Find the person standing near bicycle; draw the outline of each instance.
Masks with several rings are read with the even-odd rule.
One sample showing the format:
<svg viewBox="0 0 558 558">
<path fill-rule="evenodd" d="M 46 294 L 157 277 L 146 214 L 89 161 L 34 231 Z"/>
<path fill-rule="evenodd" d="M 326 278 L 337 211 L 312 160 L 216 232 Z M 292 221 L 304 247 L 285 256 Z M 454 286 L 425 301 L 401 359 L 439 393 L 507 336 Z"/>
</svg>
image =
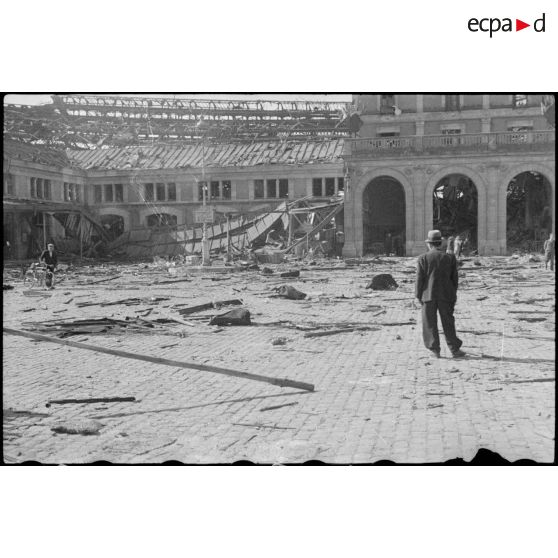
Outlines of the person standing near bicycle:
<svg viewBox="0 0 558 558">
<path fill-rule="evenodd" d="M 39 261 L 41 264 L 45 264 L 47 272 L 47 277 L 50 272 L 50 282 L 46 276 L 45 281 L 46 286 L 52 288 L 54 272 L 56 268 L 58 263 L 57 256 L 52 243 L 47 244 L 47 250 L 44 250 L 39 257 Z"/>
</svg>

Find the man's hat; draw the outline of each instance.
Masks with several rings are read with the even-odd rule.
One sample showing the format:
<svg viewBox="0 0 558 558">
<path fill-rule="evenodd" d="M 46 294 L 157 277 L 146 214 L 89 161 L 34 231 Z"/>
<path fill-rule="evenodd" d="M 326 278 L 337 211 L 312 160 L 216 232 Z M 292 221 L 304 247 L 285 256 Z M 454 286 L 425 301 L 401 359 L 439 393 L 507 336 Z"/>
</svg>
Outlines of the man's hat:
<svg viewBox="0 0 558 558">
<path fill-rule="evenodd" d="M 431 230 L 428 232 L 428 236 L 425 242 L 434 244 L 443 242 L 442 241 L 442 236 L 441 231 L 437 230 Z"/>
</svg>

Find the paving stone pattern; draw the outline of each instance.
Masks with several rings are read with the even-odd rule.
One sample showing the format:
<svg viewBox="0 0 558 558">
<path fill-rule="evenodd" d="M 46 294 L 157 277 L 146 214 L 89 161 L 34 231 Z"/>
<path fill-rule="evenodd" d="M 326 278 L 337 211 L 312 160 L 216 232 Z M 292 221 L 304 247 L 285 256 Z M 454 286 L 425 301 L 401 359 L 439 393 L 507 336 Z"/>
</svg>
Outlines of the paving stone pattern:
<svg viewBox="0 0 558 558">
<path fill-rule="evenodd" d="M 460 271 L 463 280 L 456 309 L 457 329 L 486 334 L 460 333 L 468 358 L 453 360 L 442 338 L 442 358 L 434 359 L 422 345 L 419 306 L 413 301 L 414 259 L 393 258 L 338 271 L 309 268 L 296 279 L 265 278 L 255 271 L 226 274 L 193 273 L 189 282 L 153 286 L 154 279 L 166 278 L 167 271 L 143 266 L 103 266 L 107 277 L 124 272 L 118 280 L 86 286 L 68 280 L 57 285 L 50 298 L 26 296 L 21 281 L 14 280 L 15 290 L 4 292 L 4 325 L 20 330 L 26 327 L 22 322 L 90 317 L 125 317 L 153 307 L 148 319 L 169 315 L 180 317 L 170 304 L 191 304 L 240 297 L 252 314 L 253 326 L 219 328 L 197 320 L 193 326 L 177 324 L 160 333 L 83 334 L 70 339 L 110 348 L 315 383 L 314 393 L 221 375 L 136 361 L 9 335 L 3 335 L 4 460 L 10 464 L 34 459 L 43 463 L 88 463 L 103 459 L 115 463 L 157 463 L 172 459 L 187 463 L 230 463 L 241 460 L 263 463 L 300 463 L 314 459 L 329 463 L 370 463 L 386 459 L 401 463 L 431 463 L 461 457 L 468 461 L 483 447 L 511 461 L 526 458 L 548 463 L 554 459 L 555 381 L 517 383 L 521 380 L 554 378 L 554 274 L 533 263 L 514 271 L 492 269 L 514 261 L 504 258 L 486 258 L 475 268 L 470 260 Z M 380 327 L 375 331 L 362 330 L 306 339 L 303 330 L 263 323 L 289 319 L 296 324 L 356 322 Z M 171 296 L 172 300 L 154 304 L 76 307 L 76 302 Z M 74 421 L 96 421 L 103 424 L 97 435 L 54 433 L 52 427 Z M 100 397 L 135 396 L 136 402 L 46 405 L 50 399 Z M 400 287 L 393 291 L 369 291 L 364 288 L 375 273 L 391 272 Z M 290 284 L 309 295 L 308 300 L 292 301 L 269 296 L 279 284 Z M 544 317 L 544 321 L 526 322 L 520 317 Z M 277 337 L 285 337 L 285 344 L 272 345 Z M 408 325 L 380 325 L 395 322 L 416 322 Z"/>
</svg>

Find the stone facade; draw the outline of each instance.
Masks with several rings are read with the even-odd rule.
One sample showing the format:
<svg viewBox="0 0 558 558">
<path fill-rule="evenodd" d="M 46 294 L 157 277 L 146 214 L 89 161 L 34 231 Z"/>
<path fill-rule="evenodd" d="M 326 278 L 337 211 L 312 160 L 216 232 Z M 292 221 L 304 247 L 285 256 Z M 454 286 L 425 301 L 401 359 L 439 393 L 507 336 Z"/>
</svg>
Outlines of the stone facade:
<svg viewBox="0 0 558 558">
<path fill-rule="evenodd" d="M 433 191 L 441 179 L 452 174 L 462 175 L 473 181 L 478 195 L 477 237 L 479 254 L 493 255 L 506 254 L 506 193 L 509 182 L 520 173 L 530 171 L 542 174 L 551 185 L 552 231 L 555 226 L 555 175 L 554 134 L 537 105 L 540 99 L 527 97 L 527 106 L 513 107 L 513 96 L 461 95 L 461 111 L 446 112 L 443 108 L 447 95 L 400 95 L 395 97 L 392 114 L 381 114 L 381 95 L 356 95 L 354 105 L 361 110 L 362 128 L 356 140 L 346 140 L 344 156 L 348 169 L 348 183 L 345 196 L 345 256 L 361 256 L 365 250 L 363 234 L 363 197 L 365 190 L 375 178 L 384 176 L 396 179 L 404 189 L 406 222 L 405 247 L 407 256 L 422 253 L 427 231 L 433 228 Z M 426 100 L 430 111 L 425 110 Z M 453 129 L 452 135 L 444 132 Z"/>
</svg>

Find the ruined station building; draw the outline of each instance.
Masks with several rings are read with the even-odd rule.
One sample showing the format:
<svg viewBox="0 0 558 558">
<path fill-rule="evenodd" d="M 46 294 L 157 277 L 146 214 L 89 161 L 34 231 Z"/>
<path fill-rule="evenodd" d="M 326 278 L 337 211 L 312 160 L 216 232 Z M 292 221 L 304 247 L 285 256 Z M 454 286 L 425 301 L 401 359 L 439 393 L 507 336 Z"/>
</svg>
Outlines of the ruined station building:
<svg viewBox="0 0 558 558">
<path fill-rule="evenodd" d="M 402 237 L 406 255 L 415 255 L 424 251 L 424 240 L 429 229 L 438 228 L 446 236 L 459 234 L 467 237 L 470 248 L 486 255 L 503 255 L 513 249 L 540 250 L 545 236 L 555 228 L 555 131 L 544 114 L 544 96 L 521 94 L 454 94 L 450 95 L 430 94 L 368 94 L 353 96 L 353 109 L 360 119 L 360 128 L 353 139 L 345 140 L 344 157 L 348 172 L 344 211 L 345 231 L 344 256 L 357 256 L 371 252 L 382 252 L 386 234 Z"/>
<path fill-rule="evenodd" d="M 394 251 L 409 257 L 423 252 L 427 230 L 438 227 L 444 236 L 463 235 L 469 248 L 485 255 L 503 255 L 515 249 L 539 251 L 546 235 L 555 228 L 555 131 L 543 111 L 546 96 L 521 94 L 481 95 L 464 94 L 370 95 L 355 95 L 347 106 L 299 111 L 298 122 L 290 109 L 270 118 L 265 107 L 226 106 L 226 117 L 217 120 L 225 109 L 214 102 L 210 120 L 199 119 L 199 106 L 178 107 L 139 99 L 132 108 L 129 99 L 100 100 L 83 96 L 46 107 L 5 110 L 3 170 L 4 252 L 10 258 L 35 257 L 47 241 L 53 241 L 66 252 L 79 251 L 79 238 L 115 238 L 127 231 L 139 242 L 148 229 L 193 226 L 195 211 L 201 207 L 204 194 L 217 215 L 248 215 L 272 210 L 283 201 L 306 197 L 316 203 L 343 195 L 344 210 L 335 223 L 344 233 L 343 255 L 350 257 L 384 252 L 387 238 Z M 178 141 L 202 124 L 215 136 L 209 141 Z M 260 125 L 252 138 L 217 135 L 237 120 L 236 135 Z M 284 130 L 275 137 L 268 133 L 280 122 Z M 344 124 L 336 124 L 337 114 L 343 114 Z M 124 134 L 121 122 L 130 122 Z M 90 144 L 80 149 L 80 141 Z"/>
</svg>

